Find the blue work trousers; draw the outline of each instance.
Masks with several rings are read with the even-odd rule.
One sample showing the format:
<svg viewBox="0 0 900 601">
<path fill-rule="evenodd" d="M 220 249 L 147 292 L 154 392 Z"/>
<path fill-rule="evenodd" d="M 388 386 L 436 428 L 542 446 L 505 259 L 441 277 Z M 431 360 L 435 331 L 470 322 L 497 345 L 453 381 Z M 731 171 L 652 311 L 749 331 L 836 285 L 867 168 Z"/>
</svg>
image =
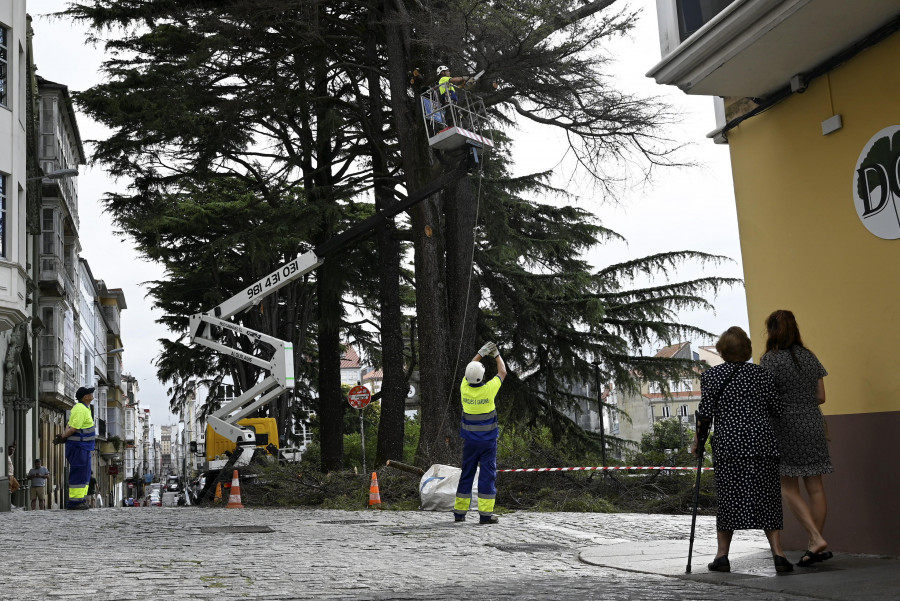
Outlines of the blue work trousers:
<svg viewBox="0 0 900 601">
<path fill-rule="evenodd" d="M 459 515 L 464 515 L 468 509 L 476 470 L 480 467 L 478 482 L 478 496 L 479 514 L 488 515 L 492 513 L 496 496 L 496 488 L 495 484 L 497 471 L 496 463 L 497 447 L 497 439 L 482 441 L 464 440 L 462 469 L 457 491 L 454 512 Z"/>
<path fill-rule="evenodd" d="M 65 455 L 69 465 L 69 478 L 68 482 L 69 498 L 67 506 L 79 505 L 85 502 L 91 476 L 91 464 L 92 444 L 86 444 L 74 441 L 66 441 Z"/>
</svg>

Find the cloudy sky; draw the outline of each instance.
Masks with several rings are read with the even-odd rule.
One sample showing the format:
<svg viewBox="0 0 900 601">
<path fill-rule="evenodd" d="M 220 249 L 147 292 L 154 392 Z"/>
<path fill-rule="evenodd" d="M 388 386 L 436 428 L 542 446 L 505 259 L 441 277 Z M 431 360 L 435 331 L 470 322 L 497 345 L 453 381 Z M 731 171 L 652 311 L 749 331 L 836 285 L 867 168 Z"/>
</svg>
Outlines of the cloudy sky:
<svg viewBox="0 0 900 601">
<path fill-rule="evenodd" d="M 596 213 L 603 224 L 627 238 L 627 243 L 608 243 L 590 253 L 590 261 L 598 267 L 655 253 L 689 249 L 727 256 L 735 261 L 712 270 L 720 276 L 742 277 L 736 216 L 727 146 L 715 145 L 704 135 L 715 128 L 711 98 L 691 98 L 674 88 L 658 86 L 644 74 L 660 59 L 655 8 L 649 1 L 632 37 L 617 41 L 609 50 L 617 61 L 612 73 L 618 85 L 626 91 L 664 98 L 684 119 L 668 135 L 687 146 L 681 157 L 698 167 L 657 171 L 652 184 L 632 187 L 614 202 L 599 202 L 598 193 L 576 174 L 561 139 L 545 129 L 525 129 L 515 132 L 517 169 L 522 173 L 554 169 L 554 183 L 575 193 L 580 204 Z M 178 421 L 169 415 L 165 385 L 156 380 L 153 362 L 160 349 L 157 340 L 171 335 L 154 321 L 160 316 L 146 296 L 145 282 L 163 277 L 161 267 L 140 260 L 128 239 L 117 236 L 108 216 L 103 213 L 98 200 L 108 191 L 124 188 L 128 184 L 97 168 L 83 167 L 78 178 L 80 229 L 83 257 L 88 261 L 95 277 L 104 280 L 109 287 L 123 288 L 128 306 L 122 316 L 124 370 L 140 380 L 141 403 L 151 408 L 151 419 L 158 426 Z M 42 16 L 64 9 L 66 0 L 32 0 L 27 7 L 33 17 L 35 61 L 40 75 L 78 92 L 100 82 L 99 67 L 104 57 L 102 50 L 85 44 L 85 30 L 78 25 Z M 684 314 L 685 321 L 717 333 L 734 324 L 747 328 L 746 306 L 743 287 L 722 292 L 715 300 L 716 311 Z M 82 140 L 103 139 L 108 132 L 82 115 L 78 123 Z M 710 273 L 695 266 L 684 266 L 676 277 L 687 279 Z"/>
</svg>

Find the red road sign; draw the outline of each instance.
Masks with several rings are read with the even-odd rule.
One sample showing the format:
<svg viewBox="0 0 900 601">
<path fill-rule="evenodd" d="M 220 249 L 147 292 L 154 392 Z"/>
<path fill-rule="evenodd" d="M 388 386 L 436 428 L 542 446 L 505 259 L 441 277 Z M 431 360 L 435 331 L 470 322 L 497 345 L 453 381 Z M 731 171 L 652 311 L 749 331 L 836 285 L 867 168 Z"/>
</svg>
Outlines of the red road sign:
<svg viewBox="0 0 900 601">
<path fill-rule="evenodd" d="M 359 385 L 350 389 L 348 396 L 348 400 L 350 405 L 355 408 L 361 409 L 367 406 L 371 400 L 371 392 L 364 386 Z"/>
</svg>

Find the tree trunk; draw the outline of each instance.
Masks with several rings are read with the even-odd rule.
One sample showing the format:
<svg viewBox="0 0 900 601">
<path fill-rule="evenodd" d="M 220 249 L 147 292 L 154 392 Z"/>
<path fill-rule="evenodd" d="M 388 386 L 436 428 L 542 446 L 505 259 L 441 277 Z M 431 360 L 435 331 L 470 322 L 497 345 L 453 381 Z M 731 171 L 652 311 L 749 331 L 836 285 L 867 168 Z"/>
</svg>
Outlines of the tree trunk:
<svg viewBox="0 0 900 601">
<path fill-rule="evenodd" d="M 446 195 L 446 251 L 449 321 L 453 344 L 450 355 L 452 379 L 455 388 L 463 378 L 465 367 L 480 346 L 476 338 L 477 309 L 480 299 L 480 286 L 474 272 L 473 259 L 476 219 L 476 205 L 477 183 L 467 177 L 448 188 Z M 452 403 L 453 414 L 458 418 L 461 412 L 461 403 Z M 462 161 L 465 157 L 456 153 L 451 159 L 455 162 Z"/>
<path fill-rule="evenodd" d="M 455 420 L 448 412 L 448 399 L 451 375 L 448 359 L 449 340 L 445 273 L 443 259 L 443 229 L 439 201 L 432 198 L 419 204 L 410 211 L 415 260 L 417 324 L 419 332 L 421 409 L 421 429 L 416 461 L 421 464 L 459 460 L 454 448 L 455 433 L 449 436 L 448 424 Z M 410 63 L 410 16 L 403 12 L 403 2 L 388 2 L 386 11 L 387 51 L 391 100 L 397 131 L 407 189 L 411 193 L 423 186 L 432 176 L 424 129 L 419 121 L 420 111 L 417 97 L 409 98 L 407 73 Z"/>
<path fill-rule="evenodd" d="M 379 291 L 383 381 L 381 392 L 381 414 L 378 430 L 376 464 L 382 466 L 388 459 L 403 460 L 403 449 L 405 422 L 405 404 L 408 388 L 404 366 L 402 320 L 400 293 L 400 243 L 395 236 L 395 227 L 393 220 L 377 229 L 376 238 L 380 268 Z M 383 107 L 385 100 L 378 74 L 369 69 L 368 81 L 370 110 L 369 137 L 371 141 L 375 204 L 378 211 L 384 210 L 395 202 L 392 186 L 388 182 L 389 174 L 387 164 L 388 149 L 382 135 L 385 117 Z M 381 16 L 378 10 L 379 0 L 371 0 L 369 10 L 369 34 L 367 40 L 367 54 L 371 65 L 378 65 L 377 32 L 375 28 Z"/>
<path fill-rule="evenodd" d="M 342 394 L 340 374 L 341 349 L 340 342 L 340 323 L 341 291 L 340 263 L 332 261 L 324 263 L 318 270 L 317 293 L 319 317 L 318 324 L 318 377 L 319 411 L 321 451 L 321 468 L 324 473 L 343 469 L 343 456 L 344 414 L 347 404 Z"/>
</svg>

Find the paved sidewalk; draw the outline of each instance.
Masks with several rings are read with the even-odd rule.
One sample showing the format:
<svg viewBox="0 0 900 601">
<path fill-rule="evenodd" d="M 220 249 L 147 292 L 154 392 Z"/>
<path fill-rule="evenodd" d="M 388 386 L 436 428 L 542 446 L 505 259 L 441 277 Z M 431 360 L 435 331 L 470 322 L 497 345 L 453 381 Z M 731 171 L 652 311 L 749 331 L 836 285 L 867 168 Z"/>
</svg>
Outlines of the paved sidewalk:
<svg viewBox="0 0 900 601">
<path fill-rule="evenodd" d="M 47 600 L 242 599 L 259 600 L 315 599 L 432 600 L 438 599 L 537 600 L 768 601 L 826 599 L 897 599 L 897 587 L 889 588 L 885 575 L 897 573 L 897 560 L 837 556 L 822 567 L 777 579 L 765 556 L 763 535 L 736 536 L 732 574 L 706 574 L 714 534 L 714 518 L 698 518 L 694 575 L 684 577 L 690 518 L 685 516 L 519 512 L 503 516 L 499 525 L 453 524 L 450 515 L 427 512 L 343 511 L 280 509 L 180 508 L 108 508 L 80 512 L 48 511 L 0 513 L 0 546 L 3 550 L 0 600 Z"/>
<path fill-rule="evenodd" d="M 686 573 L 686 541 L 649 541 L 643 544 L 627 543 L 589 548 L 581 552 L 580 559 L 588 564 L 641 573 L 662 574 L 684 580 L 761 591 L 781 593 L 791 596 L 786 598 L 811 597 L 817 599 L 841 601 L 897 601 L 900 597 L 900 559 L 870 555 L 835 553 L 832 559 L 804 568 L 795 565 L 793 572 L 778 574 L 774 570 L 771 553 L 764 539 L 754 542 L 740 539 L 744 533 L 736 532 L 729 554 L 731 573 L 709 572 L 705 565 L 715 557 L 716 547 L 714 538 L 695 541 L 691 575 Z M 792 563 L 796 563 L 802 554 L 802 550 L 785 553 Z"/>
</svg>

